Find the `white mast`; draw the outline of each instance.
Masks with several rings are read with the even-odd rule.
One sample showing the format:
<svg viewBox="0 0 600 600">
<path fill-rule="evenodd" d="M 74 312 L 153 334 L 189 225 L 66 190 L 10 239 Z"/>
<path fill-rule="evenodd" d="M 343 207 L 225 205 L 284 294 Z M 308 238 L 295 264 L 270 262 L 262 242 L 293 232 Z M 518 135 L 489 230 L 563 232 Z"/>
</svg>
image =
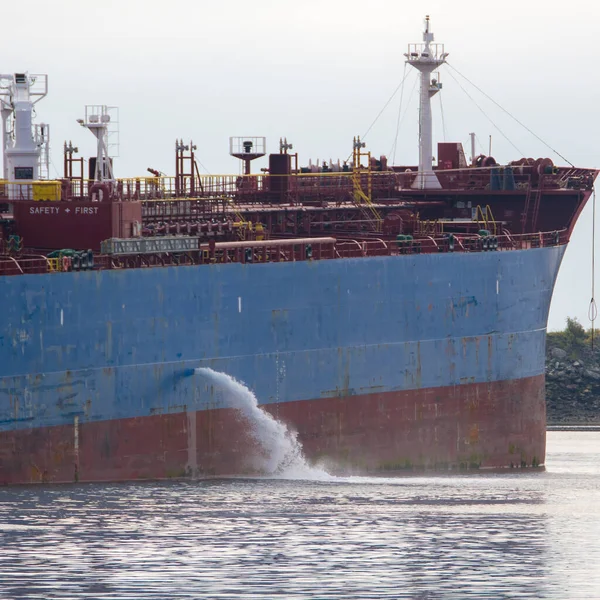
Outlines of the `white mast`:
<svg viewBox="0 0 600 600">
<path fill-rule="evenodd" d="M 98 182 L 110 184 L 114 182 L 112 163 L 109 153 L 109 148 L 110 144 L 109 137 L 111 133 L 110 126 L 116 124 L 115 120 L 111 120 L 110 110 L 115 111 L 117 107 L 111 107 L 104 105 L 87 105 L 85 108 L 85 119 L 78 119 L 80 125 L 90 130 L 97 139 L 97 147 L 94 180 Z"/>
<path fill-rule="evenodd" d="M 3 177 L 10 181 L 20 181 L 29 182 L 40 178 L 40 156 L 47 156 L 49 140 L 47 125 L 33 125 L 34 104 L 46 96 L 48 89 L 46 75 L 30 75 L 26 73 L 0 74 L 0 111 L 2 123 Z"/>
<path fill-rule="evenodd" d="M 444 44 L 433 44 L 434 36 L 430 30 L 429 17 L 427 14 L 425 21 L 425 29 L 423 35 L 424 44 L 409 44 L 409 49 L 406 55 L 407 63 L 419 70 L 421 75 L 420 90 L 419 135 L 419 172 L 413 184 L 413 188 L 424 189 L 439 189 L 441 186 L 433 170 L 431 98 L 442 88 L 441 84 L 435 79 L 430 79 L 431 73 L 444 63 L 448 54 L 444 52 Z"/>
</svg>

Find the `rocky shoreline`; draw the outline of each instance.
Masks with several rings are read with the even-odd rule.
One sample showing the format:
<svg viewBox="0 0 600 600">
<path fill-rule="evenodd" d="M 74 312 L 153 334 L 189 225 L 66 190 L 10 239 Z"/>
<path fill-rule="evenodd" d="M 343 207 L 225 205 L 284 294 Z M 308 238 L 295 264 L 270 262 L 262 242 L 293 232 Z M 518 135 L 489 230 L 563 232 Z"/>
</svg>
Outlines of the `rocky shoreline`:
<svg viewBox="0 0 600 600">
<path fill-rule="evenodd" d="M 598 334 L 592 349 L 591 333 L 586 331 L 576 320 L 568 319 L 566 330 L 547 334 L 546 355 L 546 387 L 547 421 L 548 425 L 600 425 L 600 336 Z"/>
</svg>

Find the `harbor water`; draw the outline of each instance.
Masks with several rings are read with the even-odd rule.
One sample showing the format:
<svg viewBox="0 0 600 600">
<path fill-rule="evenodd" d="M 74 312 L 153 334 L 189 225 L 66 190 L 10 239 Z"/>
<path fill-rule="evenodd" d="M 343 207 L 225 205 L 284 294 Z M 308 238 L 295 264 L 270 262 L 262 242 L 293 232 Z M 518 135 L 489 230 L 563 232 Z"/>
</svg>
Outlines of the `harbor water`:
<svg viewBox="0 0 600 600">
<path fill-rule="evenodd" d="M 594 598 L 600 595 L 600 432 L 549 432 L 547 471 L 463 476 L 383 478 L 336 478 L 317 471 L 313 480 L 272 478 L 268 479 L 4 488 L 0 492 L 0 598 L 92 598 L 113 599 L 230 598 Z"/>
</svg>

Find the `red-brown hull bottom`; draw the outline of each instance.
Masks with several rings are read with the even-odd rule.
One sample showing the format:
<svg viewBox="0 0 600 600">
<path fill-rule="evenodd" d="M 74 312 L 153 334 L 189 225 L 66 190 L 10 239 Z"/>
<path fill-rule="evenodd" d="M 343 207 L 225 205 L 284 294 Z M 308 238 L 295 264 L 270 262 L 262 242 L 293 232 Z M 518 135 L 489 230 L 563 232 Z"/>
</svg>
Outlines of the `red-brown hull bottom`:
<svg viewBox="0 0 600 600">
<path fill-rule="evenodd" d="M 288 402 L 264 407 L 272 414 L 296 430 L 308 460 L 321 461 L 334 472 L 359 474 L 435 470 L 524 467 L 539 466 L 544 464 L 546 421 L 544 391 L 544 375 L 517 380 L 355 396 Z M 85 422 L 73 425 L 0 432 L 0 484 L 88 481 L 120 481 L 205 476 L 243 475 L 251 473 L 256 449 L 244 421 L 233 408 L 192 412 L 183 412 L 109 421 Z"/>
</svg>

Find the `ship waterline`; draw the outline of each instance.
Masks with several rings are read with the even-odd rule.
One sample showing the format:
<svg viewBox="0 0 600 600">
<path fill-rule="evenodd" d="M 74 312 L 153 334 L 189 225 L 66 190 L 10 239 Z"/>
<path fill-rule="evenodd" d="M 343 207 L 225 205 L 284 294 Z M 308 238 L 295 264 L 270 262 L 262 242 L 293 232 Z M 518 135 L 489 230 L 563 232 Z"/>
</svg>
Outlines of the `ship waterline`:
<svg viewBox="0 0 600 600">
<path fill-rule="evenodd" d="M 544 248 L 490 253 L 438 254 L 244 265 L 222 265 L 5 277 L 0 282 L 10 306 L 2 317 L 4 361 L 0 369 L 0 393 L 4 399 L 0 416 L 0 480 L 7 483 L 173 477 L 248 473 L 252 443 L 234 407 L 203 378 L 194 376 L 195 368 L 208 367 L 235 377 L 252 388 L 263 407 L 296 431 L 308 457 L 335 471 L 374 472 L 432 469 L 542 466 L 545 452 L 544 358 L 545 328 L 551 293 L 565 246 Z M 99 311 L 97 293 L 99 285 L 113 303 Z M 23 374 L 25 364 L 47 367 Z M 236 351 L 221 357 L 220 348 Z"/>
</svg>

